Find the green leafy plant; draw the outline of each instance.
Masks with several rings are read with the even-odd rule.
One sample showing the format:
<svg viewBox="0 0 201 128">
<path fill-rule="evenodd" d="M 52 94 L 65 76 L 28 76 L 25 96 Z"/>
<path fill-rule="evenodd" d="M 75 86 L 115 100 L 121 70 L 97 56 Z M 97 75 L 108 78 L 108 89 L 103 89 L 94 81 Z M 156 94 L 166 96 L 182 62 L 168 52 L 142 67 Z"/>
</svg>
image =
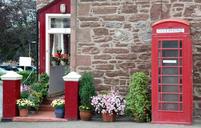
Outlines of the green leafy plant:
<svg viewBox="0 0 201 128">
<path fill-rule="evenodd" d="M 21 98 L 28 98 L 29 96 L 29 91 L 25 91 L 21 92 Z"/>
<path fill-rule="evenodd" d="M 22 81 L 22 83 L 26 85 L 30 85 L 37 81 L 37 73 L 36 72 L 28 71 L 20 71 L 19 74 L 23 76 Z"/>
<path fill-rule="evenodd" d="M 150 121 L 150 115 L 151 107 L 150 100 L 148 96 L 148 86 L 147 88 L 148 82 L 148 78 L 146 74 L 142 72 L 137 72 L 132 75 L 129 87 L 128 95 L 127 93 L 126 99 L 127 113 L 131 113 L 134 118 L 134 120 L 142 122 L 146 121 Z"/>
<path fill-rule="evenodd" d="M 37 111 L 39 107 L 41 102 L 42 102 L 43 98 L 42 93 L 41 92 L 37 92 L 33 90 L 30 92 L 30 93 L 29 97 L 27 98 L 35 104 L 34 106 L 31 106 L 36 109 Z"/>
<path fill-rule="evenodd" d="M 85 106 L 86 109 L 87 107 L 86 111 L 87 109 L 88 111 L 88 107 L 91 108 L 91 97 L 95 95 L 96 94 L 95 91 L 94 82 L 92 74 L 89 72 L 84 72 L 80 80 L 79 92 L 80 100 L 80 104 L 83 106 Z M 84 107 L 81 108 L 83 108 L 82 111 L 84 108 Z"/>
</svg>

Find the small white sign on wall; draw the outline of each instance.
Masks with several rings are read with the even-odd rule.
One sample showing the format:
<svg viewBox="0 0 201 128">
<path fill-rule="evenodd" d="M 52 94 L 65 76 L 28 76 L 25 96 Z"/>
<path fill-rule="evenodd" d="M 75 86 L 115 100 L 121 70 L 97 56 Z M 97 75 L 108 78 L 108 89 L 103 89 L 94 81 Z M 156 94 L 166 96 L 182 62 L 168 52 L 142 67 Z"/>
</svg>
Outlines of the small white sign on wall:
<svg viewBox="0 0 201 128">
<path fill-rule="evenodd" d="M 163 60 L 163 63 L 173 63 L 171 64 L 177 63 L 177 60 Z"/>
<path fill-rule="evenodd" d="M 19 62 L 19 66 L 31 66 L 31 57 L 20 57 Z"/>
<path fill-rule="evenodd" d="M 165 29 L 158 29 L 157 28 L 156 33 L 184 33 L 184 31 L 185 33 L 184 28 L 169 28 Z"/>
</svg>

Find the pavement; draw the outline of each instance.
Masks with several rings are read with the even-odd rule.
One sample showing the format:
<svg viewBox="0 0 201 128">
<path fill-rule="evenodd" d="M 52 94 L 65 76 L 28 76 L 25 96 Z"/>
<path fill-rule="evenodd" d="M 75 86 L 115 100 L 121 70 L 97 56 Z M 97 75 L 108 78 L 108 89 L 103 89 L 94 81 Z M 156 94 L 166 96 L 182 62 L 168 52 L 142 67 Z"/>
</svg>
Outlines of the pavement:
<svg viewBox="0 0 201 128">
<path fill-rule="evenodd" d="M 39 122 L 35 123 L 31 122 L 32 123 L 28 122 L 27 123 L 23 122 L 4 122 L 0 123 L 0 128 L 201 128 L 201 121 L 200 123 L 198 122 L 192 124 L 194 125 L 175 125 L 157 124 L 143 123 L 125 122 L 115 122 L 111 123 L 98 121 L 70 121 L 66 122 Z"/>
</svg>

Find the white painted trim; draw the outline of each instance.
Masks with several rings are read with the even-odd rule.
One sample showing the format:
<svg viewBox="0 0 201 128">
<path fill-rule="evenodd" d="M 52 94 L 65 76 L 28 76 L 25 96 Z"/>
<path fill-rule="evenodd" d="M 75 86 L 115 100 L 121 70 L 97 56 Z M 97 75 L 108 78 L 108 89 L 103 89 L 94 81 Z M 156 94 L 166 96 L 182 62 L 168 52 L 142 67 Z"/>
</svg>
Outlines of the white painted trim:
<svg viewBox="0 0 201 128">
<path fill-rule="evenodd" d="M 49 43 L 50 38 L 50 34 L 58 34 L 56 33 L 65 34 L 69 34 L 71 33 L 71 29 L 69 28 L 53 28 L 49 29 L 50 20 L 48 19 L 53 18 L 65 17 L 69 17 L 69 20 L 71 15 L 71 14 L 46 14 L 45 20 L 46 28 L 45 27 L 46 32 L 45 47 L 45 55 L 46 59 L 44 60 L 46 60 L 45 65 L 45 70 L 48 75 L 50 75 L 50 41 Z"/>
<path fill-rule="evenodd" d="M 1 79 L 4 80 L 21 80 L 22 79 L 22 75 L 20 75 L 13 71 L 8 71 L 7 73 L 1 76 Z"/>
<path fill-rule="evenodd" d="M 65 76 L 63 76 L 63 80 L 66 81 L 73 81 L 78 82 L 81 77 L 81 75 L 75 72 L 71 72 Z"/>
</svg>

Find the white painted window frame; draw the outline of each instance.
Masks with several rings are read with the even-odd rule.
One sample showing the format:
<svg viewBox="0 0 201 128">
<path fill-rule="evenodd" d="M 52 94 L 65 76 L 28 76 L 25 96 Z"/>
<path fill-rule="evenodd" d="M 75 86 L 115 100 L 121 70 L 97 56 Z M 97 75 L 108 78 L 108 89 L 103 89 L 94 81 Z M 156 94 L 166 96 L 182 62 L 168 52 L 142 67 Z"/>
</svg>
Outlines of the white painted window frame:
<svg viewBox="0 0 201 128">
<path fill-rule="evenodd" d="M 50 28 L 51 24 L 51 18 L 69 18 L 70 20 L 71 14 L 46 14 L 45 22 L 46 26 L 46 32 L 45 47 L 45 55 L 46 59 L 45 64 L 46 65 L 45 70 L 48 75 L 50 75 L 50 34 L 70 34 L 71 32 L 71 28 Z"/>
</svg>

